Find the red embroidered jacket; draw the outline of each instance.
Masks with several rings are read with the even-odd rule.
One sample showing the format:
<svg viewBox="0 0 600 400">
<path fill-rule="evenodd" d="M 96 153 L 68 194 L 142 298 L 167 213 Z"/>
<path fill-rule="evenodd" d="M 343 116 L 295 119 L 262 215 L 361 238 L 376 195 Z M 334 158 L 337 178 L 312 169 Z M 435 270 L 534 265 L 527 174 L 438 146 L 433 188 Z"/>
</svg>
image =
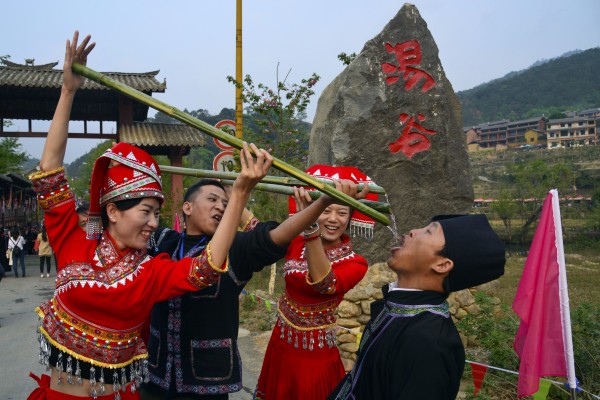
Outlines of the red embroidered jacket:
<svg viewBox="0 0 600 400">
<path fill-rule="evenodd" d="M 336 322 L 335 312 L 345 293 L 359 283 L 366 273 L 368 268 L 367 260 L 353 251 L 349 235 L 343 234 L 341 244 L 324 249 L 332 267 L 327 274 L 317 282 L 313 282 L 308 271 L 307 261 L 304 256 L 305 248 L 305 242 L 301 236 L 296 237 L 289 245 L 284 268 L 285 292 L 281 297 L 278 304 L 279 314 L 290 328 L 305 330 L 309 329 L 314 330 L 333 328 Z"/>
<path fill-rule="evenodd" d="M 30 178 L 38 195 L 38 201 L 43 210 L 48 235 L 58 260 L 56 286 L 53 298 L 35 309 L 42 320 L 40 331 L 51 345 L 79 360 L 102 367 L 121 368 L 147 356 L 146 348 L 140 337 L 140 330 L 155 303 L 209 286 L 218 280 L 220 271 L 226 271 L 227 259 L 223 270 L 217 270 L 211 266 L 205 250 L 196 258 L 187 258 L 174 262 L 167 254 L 152 258 L 143 250 L 128 249 L 124 252 L 119 253 L 106 231 L 100 241 L 86 240 L 84 231 L 78 226 L 73 195 L 62 169 L 45 173 L 34 173 Z"/>
</svg>

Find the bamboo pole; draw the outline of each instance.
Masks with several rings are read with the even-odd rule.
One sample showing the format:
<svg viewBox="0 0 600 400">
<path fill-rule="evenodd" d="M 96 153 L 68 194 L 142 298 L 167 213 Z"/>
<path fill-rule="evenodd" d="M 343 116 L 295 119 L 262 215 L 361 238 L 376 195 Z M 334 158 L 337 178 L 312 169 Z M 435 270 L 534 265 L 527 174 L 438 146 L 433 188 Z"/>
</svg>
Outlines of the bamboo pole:
<svg viewBox="0 0 600 400">
<path fill-rule="evenodd" d="M 235 180 L 239 174 L 235 172 L 228 172 L 209 170 L 180 167 L 165 165 L 159 165 L 161 172 L 204 178 L 223 179 Z M 288 186 L 305 186 L 302 181 L 288 177 L 272 176 L 268 175 L 261 180 L 262 183 L 267 183 Z M 373 183 L 369 183 L 369 193 L 386 194 L 385 189 Z M 331 186 L 334 186 L 333 181 L 320 178 L 316 179 Z M 358 184 L 358 190 L 361 191 L 364 185 L 361 183 Z"/>
<path fill-rule="evenodd" d="M 236 5 L 236 78 L 237 82 L 243 82 L 242 63 L 242 0 L 237 0 Z M 243 113 L 242 90 L 241 86 L 236 85 L 235 96 L 236 94 L 236 106 L 235 110 L 236 122 L 236 137 L 243 140 Z"/>
<path fill-rule="evenodd" d="M 169 116 L 178 120 L 226 143 L 238 149 L 243 149 L 243 141 L 187 114 L 178 109 L 115 80 L 78 63 L 72 63 L 72 71 L 83 76 L 164 113 Z M 361 203 L 355 199 L 339 191 L 334 188 L 319 181 L 313 177 L 273 156 L 273 166 L 289 175 L 290 175 L 310 186 L 335 198 L 340 202 L 353 208 L 383 224 L 389 227 L 390 223 L 389 218 L 383 214 Z"/>
<path fill-rule="evenodd" d="M 255 187 L 253 187 L 257 190 L 266 191 L 273 193 L 277 193 L 287 195 L 294 195 L 294 191 L 293 187 L 284 186 L 275 184 L 261 183 L 257 183 Z M 370 208 L 384 214 L 391 214 L 389 203 L 380 202 L 363 199 L 357 201 L 358 202 L 369 207 Z M 313 200 L 318 199 L 321 195 L 321 193 L 317 191 L 307 191 Z M 221 180 L 222 183 L 226 185 L 233 185 L 234 180 Z"/>
</svg>

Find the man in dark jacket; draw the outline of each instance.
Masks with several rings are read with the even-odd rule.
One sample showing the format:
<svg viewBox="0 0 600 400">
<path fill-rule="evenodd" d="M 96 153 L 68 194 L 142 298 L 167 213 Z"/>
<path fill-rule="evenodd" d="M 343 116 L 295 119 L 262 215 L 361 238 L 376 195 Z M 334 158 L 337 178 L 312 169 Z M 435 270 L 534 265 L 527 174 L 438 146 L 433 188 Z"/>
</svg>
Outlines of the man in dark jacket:
<svg viewBox="0 0 600 400">
<path fill-rule="evenodd" d="M 408 399 L 456 399 L 465 361 L 464 347 L 450 315 L 446 299 L 449 293 L 481 284 L 500 277 L 504 271 L 505 257 L 503 244 L 493 231 L 484 215 L 434 217 L 433 222 L 424 228 L 412 230 L 401 238 L 399 246 L 392 249 L 387 265 L 398 275 L 398 280 L 383 288 L 384 299 L 371 304 L 371 319 L 364 330 L 356 363 L 353 369 L 338 385 L 328 399 L 395 400 Z"/>
<path fill-rule="evenodd" d="M 323 210 L 334 202 L 329 196 L 322 196 L 308 207 L 280 224 L 273 222 L 260 222 L 246 210 L 241 219 L 243 232 L 238 232 L 229 252 L 229 273 L 221 275 L 219 282 L 198 292 L 190 293 L 155 305 L 153 309 L 148 343 L 150 382 L 142 386 L 141 398 L 145 400 L 160 399 L 228 399 L 228 394 L 242 389 L 242 367 L 237 345 L 239 318 L 239 295 L 252 275 L 283 257 L 291 240 L 316 220 Z M 149 253 L 167 252 L 175 259 L 196 255 L 202 251 L 217 228 L 227 203 L 225 188 L 217 181 L 204 179 L 190 187 L 184 196 L 183 211 L 186 229 L 182 234 L 169 229 L 158 230 L 154 235 L 154 247 Z M 339 184 L 337 188 L 352 196 L 357 197 L 356 186 L 350 183 L 343 188 Z M 357 195 L 364 198 L 366 190 Z"/>
</svg>

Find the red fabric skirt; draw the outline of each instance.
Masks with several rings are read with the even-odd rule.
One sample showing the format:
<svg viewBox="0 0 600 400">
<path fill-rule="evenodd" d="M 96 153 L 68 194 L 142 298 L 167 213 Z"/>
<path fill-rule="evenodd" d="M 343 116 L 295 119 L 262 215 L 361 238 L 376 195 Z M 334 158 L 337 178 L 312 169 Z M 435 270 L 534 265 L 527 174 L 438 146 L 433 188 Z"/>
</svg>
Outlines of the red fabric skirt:
<svg viewBox="0 0 600 400">
<path fill-rule="evenodd" d="M 307 349 L 295 348 L 293 343 L 287 344 L 287 335 L 284 339 L 280 339 L 281 327 L 277 324 L 274 329 L 266 352 L 256 391 L 256 399 L 267 400 L 285 399 L 290 400 L 318 400 L 325 399 L 345 376 L 345 371 L 337 347 L 330 348 L 326 345 L 322 348 L 314 347 L 313 352 Z"/>
<path fill-rule="evenodd" d="M 76 396 L 63 393 L 50 389 L 50 376 L 44 375 L 40 378 L 30 372 L 31 377 L 38 382 L 39 387 L 35 389 L 28 397 L 27 400 L 66 400 L 89 399 L 92 397 L 86 396 Z M 122 400 L 140 400 L 138 392 L 132 393 L 128 384 L 124 390 L 119 392 Z M 111 394 L 99 396 L 95 399 L 100 400 L 114 400 L 116 394 L 112 393 Z"/>
</svg>

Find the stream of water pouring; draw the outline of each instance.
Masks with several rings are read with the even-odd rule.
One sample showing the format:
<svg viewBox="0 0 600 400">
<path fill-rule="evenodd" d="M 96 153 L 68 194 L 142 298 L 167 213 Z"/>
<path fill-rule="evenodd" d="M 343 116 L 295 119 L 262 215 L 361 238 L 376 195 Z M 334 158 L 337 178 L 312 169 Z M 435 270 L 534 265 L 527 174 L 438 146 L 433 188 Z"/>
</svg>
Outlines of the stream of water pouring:
<svg viewBox="0 0 600 400">
<path fill-rule="evenodd" d="M 397 230 L 397 226 L 394 214 L 393 215 L 391 204 L 390 207 L 390 225 L 386 227 L 391 231 L 394 239 L 394 246 L 390 246 L 390 247 L 394 247 L 396 246 L 400 243 L 400 239 L 401 235 L 399 234 Z M 384 195 L 387 203 L 390 204 L 388 195 L 387 193 Z"/>
</svg>

